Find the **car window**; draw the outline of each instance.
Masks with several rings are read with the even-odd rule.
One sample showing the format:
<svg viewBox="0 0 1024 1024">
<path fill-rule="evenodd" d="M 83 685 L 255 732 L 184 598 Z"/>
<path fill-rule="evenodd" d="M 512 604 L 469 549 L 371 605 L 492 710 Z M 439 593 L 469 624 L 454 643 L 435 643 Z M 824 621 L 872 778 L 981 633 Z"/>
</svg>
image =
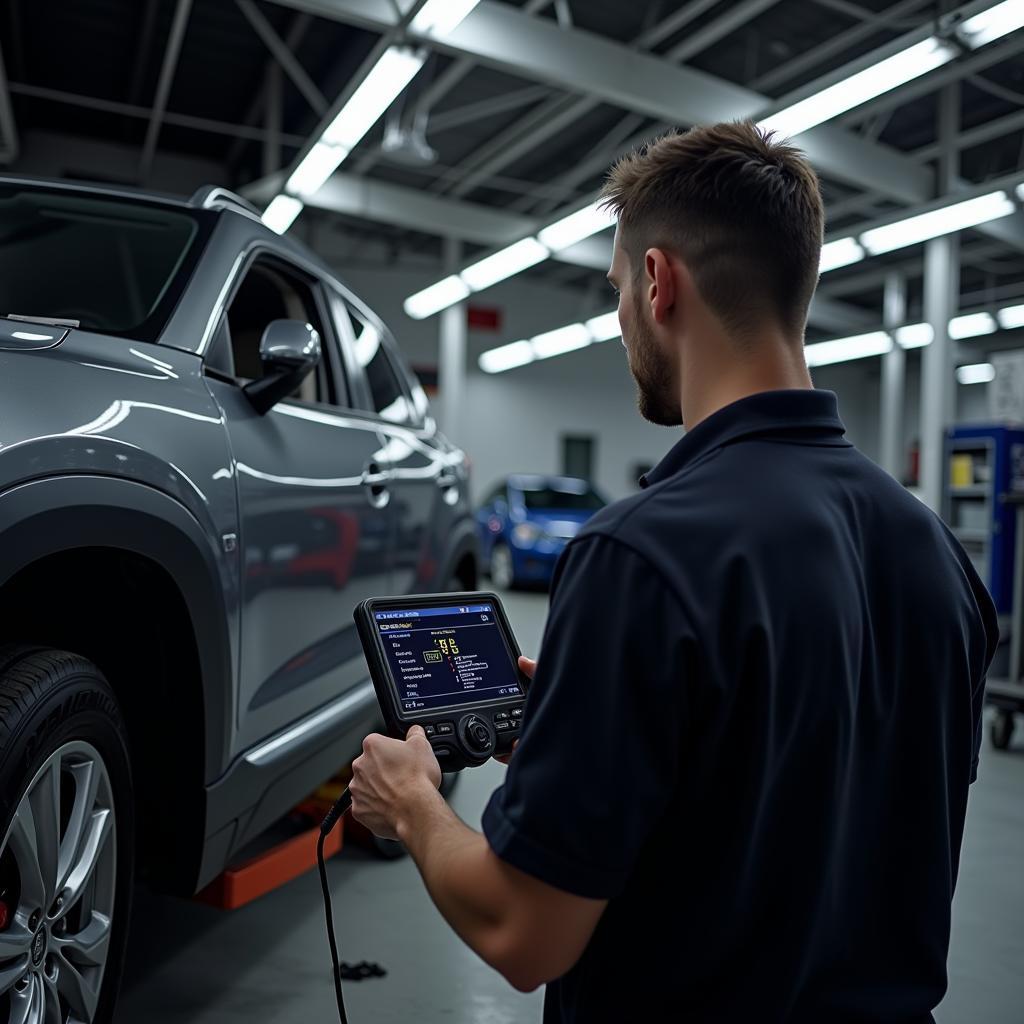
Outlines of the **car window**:
<svg viewBox="0 0 1024 1024">
<path fill-rule="evenodd" d="M 77 320 L 83 329 L 155 342 L 184 290 L 212 227 L 212 213 L 150 202 L 7 183 L 0 185 L 0 309 L 6 313 Z"/>
<path fill-rule="evenodd" d="M 584 511 L 595 511 L 604 507 L 605 502 L 594 490 L 585 487 L 567 488 L 541 485 L 537 486 L 521 485 L 525 508 L 533 510 Z"/>
<path fill-rule="evenodd" d="M 358 309 L 346 304 L 350 316 L 354 338 L 353 350 L 356 362 L 363 368 L 369 388 L 373 411 L 383 419 L 400 424 L 419 424 L 421 420 L 403 384 L 401 372 L 393 363 L 380 328 L 363 315 Z"/>
<path fill-rule="evenodd" d="M 261 378 L 264 374 L 259 354 L 260 343 L 268 324 L 277 319 L 299 320 L 311 325 L 320 334 L 323 356 L 316 369 L 303 380 L 289 398 L 308 403 L 338 404 L 333 385 L 330 337 L 325 331 L 315 298 L 312 283 L 301 274 L 272 259 L 257 259 L 249 268 L 231 300 L 215 334 L 207 365 L 244 383 Z"/>
</svg>

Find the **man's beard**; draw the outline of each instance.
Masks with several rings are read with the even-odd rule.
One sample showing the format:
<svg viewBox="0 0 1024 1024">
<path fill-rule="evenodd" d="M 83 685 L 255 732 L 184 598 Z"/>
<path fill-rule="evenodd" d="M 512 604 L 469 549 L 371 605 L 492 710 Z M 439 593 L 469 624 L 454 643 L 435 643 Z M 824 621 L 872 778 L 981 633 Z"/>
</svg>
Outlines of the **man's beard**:
<svg viewBox="0 0 1024 1024">
<path fill-rule="evenodd" d="M 646 420 L 657 425 L 672 426 L 682 425 L 683 419 L 680 400 L 677 369 L 678 359 L 660 349 L 653 332 L 648 324 L 638 301 L 634 301 L 629 362 L 631 372 L 637 384 L 639 411 Z"/>
</svg>

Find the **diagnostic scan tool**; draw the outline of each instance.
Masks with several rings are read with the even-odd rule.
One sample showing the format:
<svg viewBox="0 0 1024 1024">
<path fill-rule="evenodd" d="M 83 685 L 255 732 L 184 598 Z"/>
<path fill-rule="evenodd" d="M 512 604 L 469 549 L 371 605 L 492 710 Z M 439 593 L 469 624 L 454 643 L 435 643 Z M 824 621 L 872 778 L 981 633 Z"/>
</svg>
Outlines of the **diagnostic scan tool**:
<svg viewBox="0 0 1024 1024">
<path fill-rule="evenodd" d="M 452 772 L 485 763 L 490 757 L 508 754 L 519 735 L 528 680 L 516 665 L 520 652 L 498 596 L 488 593 L 449 593 L 397 598 L 376 598 L 363 601 L 353 613 L 388 734 L 403 739 L 412 725 L 422 725 L 443 771 Z"/>
</svg>

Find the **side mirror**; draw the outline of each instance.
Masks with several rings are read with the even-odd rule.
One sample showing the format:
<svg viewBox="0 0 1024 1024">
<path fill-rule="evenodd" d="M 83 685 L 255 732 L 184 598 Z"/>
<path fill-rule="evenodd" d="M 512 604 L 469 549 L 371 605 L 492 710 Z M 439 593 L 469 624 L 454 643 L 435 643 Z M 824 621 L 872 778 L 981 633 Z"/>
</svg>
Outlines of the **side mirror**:
<svg viewBox="0 0 1024 1024">
<path fill-rule="evenodd" d="M 318 364 L 321 358 L 321 342 L 318 332 L 309 324 L 298 320 L 278 319 L 268 324 L 261 340 L 259 353 L 263 372 L 263 377 L 246 385 L 243 390 L 257 412 L 263 415 L 296 388 Z"/>
</svg>

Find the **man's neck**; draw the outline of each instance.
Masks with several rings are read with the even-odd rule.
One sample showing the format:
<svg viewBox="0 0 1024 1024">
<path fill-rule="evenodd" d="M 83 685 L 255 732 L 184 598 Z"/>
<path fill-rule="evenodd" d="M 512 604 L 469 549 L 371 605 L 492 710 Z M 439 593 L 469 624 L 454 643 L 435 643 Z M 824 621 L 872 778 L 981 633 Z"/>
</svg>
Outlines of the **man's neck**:
<svg viewBox="0 0 1024 1024">
<path fill-rule="evenodd" d="M 681 406 L 684 412 L 686 430 L 690 429 L 717 411 L 745 397 L 768 391 L 791 389 L 809 389 L 813 386 L 804 358 L 802 346 L 780 337 L 769 337 L 752 342 L 743 350 L 712 361 L 699 358 L 684 359 L 681 375 Z M 717 346 L 717 352 L 730 351 Z"/>
</svg>

